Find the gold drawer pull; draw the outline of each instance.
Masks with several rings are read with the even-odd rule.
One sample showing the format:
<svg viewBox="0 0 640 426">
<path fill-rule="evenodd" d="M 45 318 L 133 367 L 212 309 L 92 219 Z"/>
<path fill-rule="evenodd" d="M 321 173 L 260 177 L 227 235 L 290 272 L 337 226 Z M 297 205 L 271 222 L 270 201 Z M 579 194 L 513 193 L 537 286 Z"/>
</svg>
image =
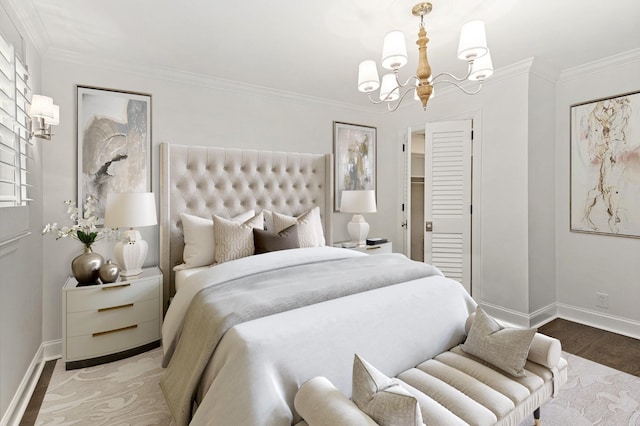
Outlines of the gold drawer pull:
<svg viewBox="0 0 640 426">
<path fill-rule="evenodd" d="M 380 246 L 374 246 L 372 247 L 367 247 L 367 250 L 374 250 L 379 249 L 382 247 Z"/>
<path fill-rule="evenodd" d="M 102 290 L 108 290 L 121 288 L 130 286 L 132 284 L 128 283 L 125 283 L 127 284 L 123 284 L 112 286 L 106 287 L 102 287 Z"/>
<path fill-rule="evenodd" d="M 136 324 L 133 325 L 116 329 L 106 331 L 94 333 L 93 332 L 92 337 L 96 337 L 104 335 L 113 333 L 137 328 L 139 326 Z"/>
<path fill-rule="evenodd" d="M 131 303 L 123 305 L 108 307 L 104 308 L 100 308 L 99 307 L 98 312 L 103 312 L 118 309 L 132 307 L 134 306 L 134 303 Z"/>
</svg>

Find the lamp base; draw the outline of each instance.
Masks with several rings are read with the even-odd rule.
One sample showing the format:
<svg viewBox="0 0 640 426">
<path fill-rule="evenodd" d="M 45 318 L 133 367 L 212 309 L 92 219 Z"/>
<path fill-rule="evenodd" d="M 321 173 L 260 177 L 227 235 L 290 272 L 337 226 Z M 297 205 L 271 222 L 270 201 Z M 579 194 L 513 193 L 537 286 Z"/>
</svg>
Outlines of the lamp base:
<svg viewBox="0 0 640 426">
<path fill-rule="evenodd" d="M 142 268 L 148 252 L 148 243 L 142 239 L 139 231 L 131 229 L 125 232 L 125 241 L 121 241 L 116 244 L 114 248 L 114 254 L 117 262 L 121 269 L 120 276 L 125 277 L 135 276 L 142 273 Z"/>
<path fill-rule="evenodd" d="M 347 229 L 353 243 L 360 245 L 364 245 L 367 236 L 370 228 L 369 224 L 365 221 L 363 216 L 359 214 L 354 214 L 351 221 L 347 224 Z"/>
</svg>

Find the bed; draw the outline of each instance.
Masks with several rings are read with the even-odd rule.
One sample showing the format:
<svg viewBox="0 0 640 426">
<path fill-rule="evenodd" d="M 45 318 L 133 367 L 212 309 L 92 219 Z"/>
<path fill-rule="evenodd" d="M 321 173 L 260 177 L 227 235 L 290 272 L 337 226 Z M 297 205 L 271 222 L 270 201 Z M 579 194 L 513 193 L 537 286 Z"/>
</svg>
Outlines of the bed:
<svg viewBox="0 0 640 426">
<path fill-rule="evenodd" d="M 457 344 L 464 337 L 464 322 L 476 305 L 459 283 L 444 277 L 437 268 L 409 260 L 398 254 L 369 256 L 353 251 L 331 247 L 333 203 L 332 155 L 325 155 L 185 146 L 161 144 L 161 267 L 164 277 L 166 315 L 163 325 L 163 347 L 167 369 L 160 383 L 177 425 L 291 425 L 301 421 L 292 404 L 299 385 L 318 374 L 327 377 L 344 393 L 350 395 L 352 359 L 356 351 L 392 376 Z M 254 218 L 270 211 L 294 218 L 313 210 L 318 212 L 323 242 L 316 247 L 296 248 L 237 258 L 212 267 L 180 268 L 186 257 L 182 219 L 185 214 L 206 218 L 220 216 L 230 219 L 253 211 Z"/>
</svg>

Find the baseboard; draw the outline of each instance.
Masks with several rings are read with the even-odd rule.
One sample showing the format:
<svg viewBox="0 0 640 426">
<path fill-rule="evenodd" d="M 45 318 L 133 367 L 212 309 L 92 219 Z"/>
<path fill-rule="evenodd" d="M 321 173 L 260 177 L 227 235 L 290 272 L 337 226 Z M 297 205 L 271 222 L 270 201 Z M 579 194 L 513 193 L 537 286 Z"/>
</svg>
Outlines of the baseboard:
<svg viewBox="0 0 640 426">
<path fill-rule="evenodd" d="M 510 309 L 497 305 L 484 302 L 481 302 L 480 305 L 486 313 L 495 318 L 505 325 L 519 327 L 529 327 L 530 321 L 529 315 L 527 314 Z"/>
<path fill-rule="evenodd" d="M 561 303 L 556 303 L 557 307 L 558 317 L 612 332 L 637 339 L 640 339 L 640 322 L 617 316 Z"/>
<path fill-rule="evenodd" d="M 44 361 L 48 361 L 56 359 L 60 359 L 62 356 L 62 342 L 61 338 L 56 340 L 43 343 L 44 351 Z"/>
<path fill-rule="evenodd" d="M 24 377 L 19 386 L 17 391 L 2 418 L 0 421 L 0 426 L 18 426 L 26 409 L 40 376 L 44 367 L 44 344 L 41 344 L 32 361 Z"/>
</svg>

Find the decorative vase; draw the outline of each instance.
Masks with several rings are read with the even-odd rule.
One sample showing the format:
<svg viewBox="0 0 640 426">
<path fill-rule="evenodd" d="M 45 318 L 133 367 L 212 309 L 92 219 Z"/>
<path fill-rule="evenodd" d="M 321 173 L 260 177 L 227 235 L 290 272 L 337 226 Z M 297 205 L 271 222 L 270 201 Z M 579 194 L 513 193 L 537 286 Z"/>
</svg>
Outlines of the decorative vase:
<svg viewBox="0 0 640 426">
<path fill-rule="evenodd" d="M 104 258 L 100 255 L 93 252 L 90 246 L 85 246 L 84 253 L 74 258 L 71 265 L 73 274 L 79 285 L 87 285 L 98 284 L 99 274 L 99 269 L 104 263 Z"/>
<path fill-rule="evenodd" d="M 112 263 L 111 259 L 108 259 L 105 264 L 102 265 L 99 269 L 99 276 L 100 280 L 104 283 L 112 283 L 116 281 L 118 277 L 120 272 L 120 267 L 116 264 Z"/>
</svg>

